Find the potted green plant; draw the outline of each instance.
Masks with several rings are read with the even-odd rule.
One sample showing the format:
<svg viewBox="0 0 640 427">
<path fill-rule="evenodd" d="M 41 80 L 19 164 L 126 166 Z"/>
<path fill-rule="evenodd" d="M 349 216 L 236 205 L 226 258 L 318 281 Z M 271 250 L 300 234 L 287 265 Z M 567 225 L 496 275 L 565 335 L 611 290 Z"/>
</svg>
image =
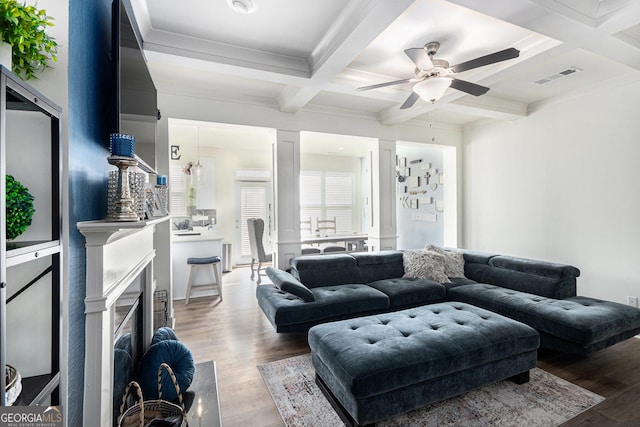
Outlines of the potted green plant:
<svg viewBox="0 0 640 427">
<path fill-rule="evenodd" d="M 32 218 L 35 211 L 33 205 L 34 197 L 30 194 L 28 189 L 24 186 L 11 175 L 6 175 L 6 231 L 7 239 L 12 240 L 22 234 L 32 222 Z"/>
<path fill-rule="evenodd" d="M 0 0 L 0 32 L 3 42 L 8 43 L 12 48 L 12 71 L 23 79 L 37 78 L 36 73 L 44 71 L 51 66 L 50 61 L 56 62 L 58 43 L 45 32 L 47 28 L 53 26 L 53 18 L 47 15 L 45 9 L 39 10 L 35 6 L 22 3 L 17 0 Z"/>
</svg>

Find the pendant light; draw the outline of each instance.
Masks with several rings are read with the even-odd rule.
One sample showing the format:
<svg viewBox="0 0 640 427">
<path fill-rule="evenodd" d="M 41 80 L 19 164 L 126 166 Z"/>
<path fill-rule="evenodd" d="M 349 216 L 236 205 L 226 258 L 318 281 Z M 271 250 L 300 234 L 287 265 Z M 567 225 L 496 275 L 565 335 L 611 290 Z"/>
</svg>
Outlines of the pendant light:
<svg viewBox="0 0 640 427">
<path fill-rule="evenodd" d="M 203 165 L 201 165 L 200 160 L 200 140 L 199 135 L 200 131 L 198 125 L 197 130 L 197 162 L 193 169 L 192 180 L 195 175 L 195 181 L 198 183 L 202 181 L 204 179 L 203 174 Z"/>
</svg>

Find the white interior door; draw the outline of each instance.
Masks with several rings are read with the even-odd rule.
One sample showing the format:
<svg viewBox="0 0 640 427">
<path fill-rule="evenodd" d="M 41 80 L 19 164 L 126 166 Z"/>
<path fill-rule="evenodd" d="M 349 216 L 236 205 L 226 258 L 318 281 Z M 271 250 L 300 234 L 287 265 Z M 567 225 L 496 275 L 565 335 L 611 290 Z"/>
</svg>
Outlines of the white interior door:
<svg viewBox="0 0 640 427">
<path fill-rule="evenodd" d="M 237 208 L 236 223 L 236 231 L 234 239 L 234 258 L 238 264 L 247 263 L 251 262 L 251 254 L 247 226 L 247 219 L 252 218 L 262 218 L 265 222 L 265 228 L 263 238 L 263 243 L 266 253 L 271 253 L 272 214 L 271 213 L 272 200 L 271 193 L 271 182 L 266 182 L 238 181 L 236 187 L 237 195 L 236 199 L 240 203 Z"/>
</svg>

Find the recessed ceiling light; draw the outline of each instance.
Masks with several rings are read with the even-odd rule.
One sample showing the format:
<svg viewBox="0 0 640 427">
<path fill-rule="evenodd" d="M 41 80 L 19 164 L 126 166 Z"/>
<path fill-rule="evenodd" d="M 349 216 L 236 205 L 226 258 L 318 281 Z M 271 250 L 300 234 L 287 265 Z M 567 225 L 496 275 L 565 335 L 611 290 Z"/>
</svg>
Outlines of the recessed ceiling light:
<svg viewBox="0 0 640 427">
<path fill-rule="evenodd" d="M 257 3 L 253 0 L 227 0 L 228 6 L 233 10 L 239 13 L 248 14 L 252 13 L 256 11 L 258 7 Z"/>
</svg>

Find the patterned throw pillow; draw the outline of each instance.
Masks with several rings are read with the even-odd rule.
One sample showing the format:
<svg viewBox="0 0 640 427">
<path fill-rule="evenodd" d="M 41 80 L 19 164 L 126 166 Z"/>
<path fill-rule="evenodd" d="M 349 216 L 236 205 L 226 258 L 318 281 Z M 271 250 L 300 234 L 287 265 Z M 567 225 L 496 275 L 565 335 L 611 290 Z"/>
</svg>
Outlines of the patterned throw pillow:
<svg viewBox="0 0 640 427">
<path fill-rule="evenodd" d="M 445 257 L 444 264 L 444 270 L 446 275 L 450 278 L 464 278 L 464 257 L 462 252 L 452 251 L 445 250 L 444 248 L 431 244 L 425 245 L 425 250 L 430 251 L 436 252 L 443 255 Z"/>
<path fill-rule="evenodd" d="M 405 272 L 403 277 L 408 278 L 418 278 L 432 280 L 441 283 L 448 282 L 448 278 L 444 271 L 444 264 L 445 256 L 441 254 L 432 251 L 418 250 L 408 250 L 403 253 L 403 264 Z"/>
</svg>

